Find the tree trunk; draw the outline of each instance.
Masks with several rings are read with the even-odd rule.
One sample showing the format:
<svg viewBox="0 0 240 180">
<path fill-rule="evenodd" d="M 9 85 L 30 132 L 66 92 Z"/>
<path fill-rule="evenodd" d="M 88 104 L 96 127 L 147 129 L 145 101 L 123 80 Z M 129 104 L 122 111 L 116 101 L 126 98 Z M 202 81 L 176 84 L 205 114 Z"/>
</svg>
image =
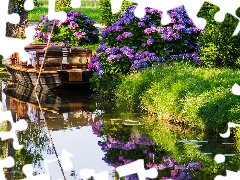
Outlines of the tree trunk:
<svg viewBox="0 0 240 180">
<path fill-rule="evenodd" d="M 7 21 L 6 28 L 6 36 L 9 37 L 13 37 L 13 34 L 14 24 L 12 24 L 8 22 Z M 9 0 L 8 13 L 10 14 L 14 12 L 14 0 Z"/>
<path fill-rule="evenodd" d="M 28 24 L 28 13 L 24 8 L 22 9 L 21 9 L 19 13 L 20 19 L 20 20 L 19 24 L 13 25 L 15 24 L 7 23 L 6 32 L 6 36 L 8 37 L 21 38 L 25 38 L 25 32 L 24 32 Z M 9 0 L 9 6 L 8 13 L 10 14 L 14 12 L 14 0 Z"/>
</svg>

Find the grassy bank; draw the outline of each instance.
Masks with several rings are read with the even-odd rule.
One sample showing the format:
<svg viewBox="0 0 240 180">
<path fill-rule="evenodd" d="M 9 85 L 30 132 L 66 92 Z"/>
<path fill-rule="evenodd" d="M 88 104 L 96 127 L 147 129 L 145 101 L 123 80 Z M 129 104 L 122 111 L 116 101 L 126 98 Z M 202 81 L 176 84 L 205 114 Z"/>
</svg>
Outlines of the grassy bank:
<svg viewBox="0 0 240 180">
<path fill-rule="evenodd" d="M 170 123 L 178 124 L 182 126 L 193 128 L 218 131 L 222 132 L 226 130 L 228 121 L 239 123 L 240 121 L 240 97 L 232 94 L 231 91 L 232 86 L 236 83 L 240 84 L 240 80 L 238 79 L 240 72 L 236 70 L 226 69 L 220 69 L 198 68 L 182 64 L 178 64 L 168 67 L 159 67 L 155 69 L 150 69 L 143 72 L 134 74 L 127 77 L 117 88 L 116 92 L 117 100 L 116 100 L 118 108 L 124 109 L 127 111 L 131 110 L 132 111 L 142 110 L 153 116 L 159 120 L 166 120 Z"/>
<path fill-rule="evenodd" d="M 43 5 L 39 7 L 35 7 L 35 9 L 33 11 L 29 12 L 28 17 L 28 21 L 33 22 L 39 21 L 41 15 L 47 15 L 48 13 L 48 2 L 44 0 L 43 2 L 42 0 Z M 96 22 L 103 22 L 100 19 L 100 12 L 99 8 L 88 8 L 83 5 L 85 4 L 82 4 L 80 8 L 72 9 L 74 10 L 82 13 L 88 16 L 88 17 Z"/>
</svg>

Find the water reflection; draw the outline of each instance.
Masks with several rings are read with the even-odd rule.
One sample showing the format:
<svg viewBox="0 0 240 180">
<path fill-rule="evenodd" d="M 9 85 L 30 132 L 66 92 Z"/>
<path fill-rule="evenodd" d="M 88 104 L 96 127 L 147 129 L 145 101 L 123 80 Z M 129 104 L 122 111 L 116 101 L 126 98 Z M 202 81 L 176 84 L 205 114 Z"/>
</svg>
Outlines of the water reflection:
<svg viewBox="0 0 240 180">
<path fill-rule="evenodd" d="M 59 91 L 53 92 L 45 90 L 41 90 L 37 91 L 37 98 L 32 90 L 20 85 L 8 83 L 3 83 L 1 98 L 5 109 L 11 110 L 14 120 L 25 119 L 29 125 L 26 131 L 18 133 L 19 142 L 25 146 L 20 150 L 13 149 L 11 140 L 5 141 L 1 141 L 0 151 L 1 159 L 11 154 L 16 160 L 14 168 L 10 168 L 5 171 L 7 179 L 21 179 L 26 177 L 22 171 L 24 164 L 32 164 L 35 175 L 43 174 L 49 171 L 52 179 L 80 179 L 79 171 L 83 169 L 94 169 L 96 173 L 107 171 L 109 175 L 109 179 L 118 179 L 118 174 L 114 171 L 116 167 L 124 165 L 139 159 L 144 159 L 146 169 L 154 167 L 158 170 L 158 179 L 212 179 L 219 174 L 226 175 L 226 169 L 234 171 L 239 170 L 239 155 L 240 145 L 239 137 L 224 139 L 219 137 L 208 136 L 206 132 L 191 131 L 172 125 L 167 124 L 167 122 L 157 122 L 151 119 L 142 117 L 135 113 L 133 117 L 124 114 L 102 113 L 102 111 L 94 109 L 89 97 L 90 97 L 90 92 L 72 91 Z M 72 169 L 69 165 L 67 171 L 64 167 L 66 160 L 60 157 L 64 151 L 69 152 L 68 156 L 73 164 Z M 224 163 L 217 164 L 214 160 L 215 154 L 223 154 L 227 157 Z M 6 130 L 11 128 L 9 123 L 5 122 L 0 125 L 1 131 Z M 138 179 L 135 174 L 123 178 L 126 179 Z M 46 165 L 43 160 L 53 160 Z"/>
<path fill-rule="evenodd" d="M 184 133 L 169 127 L 169 125 L 149 120 L 150 119 L 142 119 L 143 126 L 127 126 L 123 123 L 115 123 L 115 120 L 109 121 L 105 121 L 101 120 L 91 124 L 95 136 L 102 137 L 102 141 L 99 141 L 99 145 L 104 153 L 105 151 L 104 161 L 108 164 L 114 167 L 118 167 L 140 159 L 144 159 L 146 169 L 150 168 L 154 168 L 158 169 L 158 179 L 171 179 L 175 180 L 200 179 L 213 179 L 218 175 L 226 175 L 226 169 L 238 172 L 240 163 L 238 162 L 239 156 L 238 148 L 234 147 L 234 139 L 220 139 L 206 136 L 206 133 L 200 133 L 192 132 Z M 225 163 L 217 164 L 214 160 L 214 156 L 217 154 L 223 154 L 227 156 Z M 137 179 L 136 173 L 135 175 L 133 171 L 133 175 L 125 177 L 125 179 Z"/>
<path fill-rule="evenodd" d="M 16 160 L 14 168 L 5 169 L 7 179 L 20 179 L 27 178 L 23 172 L 23 166 L 26 164 L 33 164 L 33 175 L 44 175 L 48 170 L 50 173 L 51 179 L 80 179 L 79 175 L 79 171 L 83 169 L 94 169 L 98 173 L 105 171 L 109 171 L 109 178 L 113 178 L 111 174 L 113 169 L 106 164 L 102 159 L 104 155 L 97 143 L 101 139 L 93 135 L 91 126 L 89 126 L 89 122 L 94 122 L 97 118 L 96 113 L 91 111 L 90 104 L 89 93 L 77 91 L 51 92 L 45 90 L 37 91 L 37 98 L 32 90 L 17 84 L 3 83 L 1 96 L 3 105 L 5 105 L 7 110 L 11 110 L 14 121 L 18 121 L 20 119 L 25 119 L 28 123 L 28 127 L 26 131 L 22 132 L 18 132 L 19 143 L 25 146 L 20 150 L 16 150 L 13 148 L 11 140 L 4 141 L 0 141 L 1 145 L 0 151 L 1 153 L 1 158 L 11 155 Z M 64 150 L 70 154 L 69 158 L 74 167 L 67 170 L 64 169 L 64 160 L 60 158 L 63 151 Z M 0 125 L 1 131 L 10 129 L 10 124 L 5 122 Z M 44 164 L 44 160 L 53 160 L 47 164 Z"/>
</svg>

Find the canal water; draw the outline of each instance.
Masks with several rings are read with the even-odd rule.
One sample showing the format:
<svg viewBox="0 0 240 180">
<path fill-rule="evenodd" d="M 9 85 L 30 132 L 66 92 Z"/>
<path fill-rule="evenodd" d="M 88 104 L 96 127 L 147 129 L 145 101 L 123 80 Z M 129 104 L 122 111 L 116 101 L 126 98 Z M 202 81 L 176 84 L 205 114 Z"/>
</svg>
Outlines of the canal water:
<svg viewBox="0 0 240 180">
<path fill-rule="evenodd" d="M 41 177 L 40 179 L 47 179 L 49 173 L 52 180 L 65 179 L 86 179 L 87 171 L 91 177 L 96 173 L 99 177 L 104 174 L 109 180 L 114 179 L 118 179 L 118 175 L 115 171 L 117 167 L 142 159 L 144 160 L 145 169 L 152 168 L 158 169 L 158 179 L 213 179 L 218 175 L 226 176 L 226 170 L 239 171 L 239 142 L 237 138 L 222 138 L 218 135 L 213 135 L 207 132 L 190 131 L 180 127 L 170 126 L 162 122 L 156 122 L 152 119 L 138 114 L 127 114 L 124 112 L 117 113 L 108 109 L 99 109 L 101 102 L 91 99 L 91 92 L 84 92 L 77 90 L 51 91 L 43 90 L 35 92 L 26 87 L 8 82 L 1 82 L 1 94 L 0 92 L 1 107 L 3 111 L 11 111 L 14 123 L 25 119 L 28 123 L 28 128 L 24 131 L 17 132 L 17 136 L 20 144 L 25 146 L 19 150 L 13 149 L 13 140 L 11 139 L 0 141 L 0 155 L 3 160 L 7 155 L 14 157 L 15 163 L 13 167 L 4 169 L 5 176 L 10 180 L 15 179 L 23 179 L 27 177 L 34 180 L 34 177 Z M 5 121 L 0 124 L 0 131 L 7 131 L 11 129 L 11 124 Z M 221 154 L 225 156 L 225 161 L 217 163 L 214 158 L 217 154 Z M 125 176 L 125 179 L 138 179 L 136 174 L 138 171 L 136 168 L 132 175 Z M 91 175 L 90 170 L 94 170 Z M 28 174 L 32 169 L 32 173 Z"/>
</svg>

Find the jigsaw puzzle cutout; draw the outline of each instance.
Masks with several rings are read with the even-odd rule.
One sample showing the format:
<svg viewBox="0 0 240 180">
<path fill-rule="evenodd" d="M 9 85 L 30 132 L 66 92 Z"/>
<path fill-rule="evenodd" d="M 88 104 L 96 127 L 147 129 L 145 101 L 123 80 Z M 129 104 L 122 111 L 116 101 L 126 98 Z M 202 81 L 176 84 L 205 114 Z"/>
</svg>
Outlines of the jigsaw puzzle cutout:
<svg viewBox="0 0 240 180">
<path fill-rule="evenodd" d="M 238 180 L 240 177 L 240 171 L 236 172 L 230 171 L 227 170 L 226 172 L 226 176 L 224 176 L 220 175 L 216 176 L 214 180 Z"/>
<path fill-rule="evenodd" d="M 56 158 L 50 160 L 49 159 L 45 159 L 43 164 L 46 170 L 46 172 L 38 175 L 33 176 L 33 166 L 30 164 L 28 164 L 24 165 L 22 170 L 23 172 L 26 176 L 26 178 L 22 180 L 50 180 L 50 174 L 48 166 L 50 163 L 58 161 L 58 159 Z M 59 156 L 59 160 L 61 160 L 62 169 L 65 171 L 70 171 L 73 167 L 73 165 L 70 159 L 73 155 L 67 151 L 66 150 L 62 150 L 61 155 Z"/>
<path fill-rule="evenodd" d="M 144 164 L 144 160 L 142 159 L 140 159 L 136 161 L 130 163 L 116 168 L 116 170 L 118 173 L 120 177 L 124 177 L 129 175 L 137 173 L 136 174 L 138 175 L 138 179 L 141 180 L 145 180 L 147 178 L 157 178 L 158 174 L 158 172 L 156 168 L 151 168 L 147 170 L 145 170 Z"/>
<path fill-rule="evenodd" d="M 35 9 L 34 8 L 34 4 L 33 0 L 26 0 L 24 4 L 24 9 L 28 11 Z"/>
<path fill-rule="evenodd" d="M 4 168 L 10 168 L 14 166 L 14 161 L 13 157 L 9 156 L 7 157 L 6 158 L 2 160 L 0 158 L 0 180 L 5 180 L 5 175 L 3 169 Z"/>
<path fill-rule="evenodd" d="M 137 3 L 138 5 L 135 10 L 134 12 L 136 17 L 140 18 L 144 17 L 145 13 L 145 12 L 144 8 L 147 7 L 154 8 L 162 11 L 163 13 L 161 22 L 164 26 L 165 25 L 170 23 L 170 18 L 168 14 L 167 13 L 168 10 L 184 5 L 189 16 L 193 21 L 195 25 L 199 28 L 204 29 L 207 23 L 205 19 L 203 18 L 198 17 L 197 15 L 206 0 L 199 0 L 195 1 L 189 0 L 171 0 L 171 2 L 168 1 L 170 0 L 160 0 L 162 1 L 150 0 L 146 1 L 142 0 L 129 0 L 130 2 Z M 240 1 L 232 0 L 228 1 L 216 0 L 210 0 L 206 1 L 209 2 L 219 7 L 220 11 L 215 14 L 214 19 L 219 22 L 223 22 L 225 18 L 225 15 L 228 13 L 232 15 L 237 18 L 236 14 L 236 10 L 240 7 Z M 124 0 L 111 0 L 111 4 L 112 12 L 115 13 L 119 12 L 122 4 Z M 233 35 L 237 35 L 240 29 L 240 25 L 239 23 L 235 30 Z"/>
<path fill-rule="evenodd" d="M 90 178 L 90 177 L 94 177 L 94 180 L 108 180 L 108 172 L 106 171 L 96 174 L 94 170 L 92 169 L 82 169 L 84 170 L 80 170 L 79 174 L 81 178 L 81 179 L 86 180 Z"/>
<path fill-rule="evenodd" d="M 190 18 L 191 18 L 197 27 L 204 29 L 207 23 L 205 19 L 197 16 L 198 13 L 204 3 L 204 0 L 193 1 L 191 0 L 173 0 L 170 2 L 166 0 L 157 1 L 153 0 L 143 1 L 145 0 L 132 0 L 132 2 L 139 4 L 134 13 L 139 19 L 145 15 L 144 7 L 151 7 L 163 11 L 162 24 L 166 24 L 170 23 L 170 18 L 167 13 L 168 10 L 179 6 L 184 5 Z M 5 17 L 0 20 L 1 27 L 0 34 L 3 43 L 0 46 L 0 54 L 6 58 L 15 52 L 19 52 L 21 60 L 27 59 L 28 55 L 24 49 L 25 46 L 33 42 L 33 38 L 35 31 L 33 27 L 29 27 L 25 30 L 26 38 L 27 39 L 23 40 L 5 37 L 6 31 L 6 23 L 9 22 L 13 24 L 19 23 L 20 18 L 18 14 L 8 14 L 8 1 L 2 1 L 0 8 L 1 15 Z M 147 178 L 145 177 L 154 178 L 158 175 L 156 169 L 145 170 L 143 164 L 143 160 L 139 160 L 116 169 L 121 177 L 135 173 L 137 173 L 140 180 Z M 232 0 L 225 1 L 213 0 L 207 1 L 221 8 L 220 11 L 215 14 L 214 19 L 219 22 L 223 22 L 227 13 L 232 15 L 237 18 L 235 13 L 237 8 L 240 7 L 240 1 Z M 12 125 L 12 128 L 10 132 L 0 132 L 0 136 L 3 140 L 11 138 L 14 138 L 14 148 L 17 149 L 21 147 L 18 143 L 16 131 L 23 130 L 26 125 L 23 120 L 21 124 L 13 123 L 11 114 L 2 114 L 8 116 L 5 120 L 9 118 Z M 66 12 L 55 12 L 54 8 L 55 4 L 55 0 L 49 0 L 49 9 L 48 13 L 49 19 L 57 19 L 63 22 L 66 20 Z M 28 176 L 27 179 L 43 179 L 45 174 L 46 180 L 50 178 L 48 173 L 43 174 L 43 176 L 32 176 L 32 172 L 33 170 L 31 165 L 25 165 L 23 171 Z M 94 170 L 83 170 L 79 172 L 84 178 L 91 175 L 97 178 L 101 177 L 107 179 L 106 172 L 95 174 Z M 12 157 L 8 157 L 3 160 L 0 160 L 0 168 L 8 168 L 14 166 L 14 161 Z M 65 170 L 69 170 L 72 165 L 69 158 L 73 155 L 67 153 L 63 151 L 60 158 L 66 163 Z M 119 11 L 124 0 L 111 0 L 112 13 L 115 13 Z M 240 172 L 235 172 L 227 171 L 227 177 L 217 176 L 216 180 L 229 178 L 233 179 L 234 174 L 240 176 Z M 32 10 L 34 7 L 33 0 L 26 0 L 24 6 L 25 10 Z M 81 0 L 71 0 L 71 5 L 73 8 L 77 8 L 81 6 Z M 240 28 L 239 22 L 233 34 L 233 35 L 237 35 Z M 56 161 L 56 159 L 44 161 L 46 168 L 48 163 Z M 4 178 L 4 173 L 3 175 L 0 170 L 0 179 Z M 240 91 L 237 91 L 237 95 L 240 95 Z M 63 158 L 67 158 L 64 161 Z M 7 133 L 9 134 L 2 134 Z"/>
<path fill-rule="evenodd" d="M 214 20 L 215 20 L 216 23 L 220 25 L 221 24 L 223 24 L 223 28 L 226 24 L 226 26 L 230 25 L 228 24 L 228 20 L 231 20 L 232 22 L 232 24 L 236 24 L 234 28 L 230 30 L 229 31 L 227 38 L 234 40 L 236 34 L 237 35 L 238 35 L 240 28 L 239 18 L 235 17 L 237 16 L 232 14 L 236 14 L 236 10 L 235 13 L 228 13 L 224 14 L 223 20 L 222 17 L 221 9 L 217 6 L 213 4 L 208 2 L 204 2 L 202 8 L 206 6 L 204 5 L 209 5 L 213 7 L 215 7 L 219 10 L 215 13 L 215 15 L 208 15 L 210 14 L 206 11 L 202 11 L 202 12 L 197 14 L 197 16 L 202 18 L 205 19 L 209 19 L 209 17 Z M 221 14 L 221 19 L 216 20 L 216 19 L 216 14 Z M 208 25 L 208 21 L 205 27 L 205 31 Z M 236 9 L 238 9 L 237 7 Z"/>
<path fill-rule="evenodd" d="M 28 56 L 27 52 L 24 49 L 24 47 L 32 42 L 33 42 L 33 37 L 35 33 L 35 31 L 33 27 L 29 27 L 25 29 L 26 38 L 27 39 L 23 40 L 15 38 L 6 37 L 6 23 L 8 22 L 14 24 L 18 24 L 20 20 L 20 16 L 19 15 L 15 13 L 11 14 L 8 14 L 8 1 L 3 1 L 1 2 L 0 11 L 0 16 L 5 18 L 0 18 L 0 28 L 1 26 L 0 35 L 1 40 L 0 47 L 0 53 L 4 58 L 8 57 L 12 54 L 16 52 L 19 52 L 22 59 L 26 59 Z"/>
<path fill-rule="evenodd" d="M 6 23 L 8 22 L 12 24 L 18 24 L 20 20 L 20 16 L 16 13 L 8 14 L 8 5 L 9 1 L 6 0 L 1 2 L 0 11 L 0 13 L 1 17 L 5 17 L 0 19 L 0 26 L 1 28 L 0 33 L 0 37 L 2 41 L 2 43 L 0 43 L 0 53 L 4 58 L 8 58 L 12 53 L 18 52 L 20 57 L 23 61 L 27 61 L 29 55 L 24 49 L 25 46 L 33 42 L 33 38 L 35 34 L 36 31 L 35 31 L 34 27 L 27 27 L 25 30 L 26 39 L 20 39 L 16 38 L 6 37 Z M 65 21 L 67 17 L 66 12 L 60 11 L 61 12 L 56 12 L 54 6 L 55 8 L 55 1 L 57 0 L 49 0 L 49 4 L 48 11 L 49 20 L 53 20 L 54 19 L 59 20 L 63 23 Z M 35 7 L 34 6 L 33 0 L 26 0 L 24 4 L 24 8 L 27 10 L 31 10 Z M 78 8 L 81 4 L 81 0 L 72 0 L 71 4 L 74 8 Z"/>
<path fill-rule="evenodd" d="M 16 134 L 18 130 L 19 131 L 23 131 L 26 130 L 28 125 L 26 121 L 24 120 L 20 120 L 15 123 L 12 116 L 11 111 L 3 111 L 5 112 L 0 112 L 0 123 L 5 121 L 9 121 L 11 124 L 11 130 L 7 132 L 0 132 L 0 137 L 2 140 L 11 139 L 12 137 L 13 141 L 13 148 L 17 150 L 22 148 L 23 146 L 19 144 L 19 142 Z"/>
<path fill-rule="evenodd" d="M 240 179 L 240 171 L 236 172 L 231 171 L 227 170 L 226 171 L 226 176 L 218 175 L 216 176 L 214 180 L 223 180 L 230 179 L 228 180 L 232 179 L 234 180 L 236 179 Z M 232 122 L 230 122 L 229 121 L 228 126 L 226 133 L 219 133 L 222 138 L 228 138 L 230 135 L 230 128 L 240 127 L 240 125 Z M 221 163 L 225 162 L 225 156 L 222 154 L 216 154 L 214 158 L 214 159 L 217 163 Z M 240 94 L 240 87 L 236 82 L 232 87 L 232 94 L 237 95 L 239 96 Z"/>
</svg>

